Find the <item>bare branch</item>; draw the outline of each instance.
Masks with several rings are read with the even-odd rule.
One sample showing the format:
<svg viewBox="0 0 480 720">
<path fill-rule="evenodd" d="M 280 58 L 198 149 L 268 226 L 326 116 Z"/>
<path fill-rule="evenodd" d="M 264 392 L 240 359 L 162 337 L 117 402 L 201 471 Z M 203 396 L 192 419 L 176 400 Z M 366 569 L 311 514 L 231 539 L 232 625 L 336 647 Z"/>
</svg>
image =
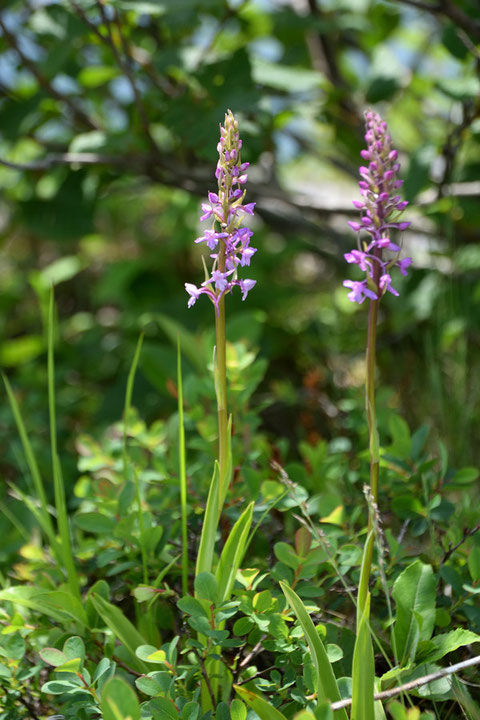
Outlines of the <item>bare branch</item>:
<svg viewBox="0 0 480 720">
<path fill-rule="evenodd" d="M 452 554 L 470 537 L 471 537 L 479 531 L 480 531 L 480 524 L 478 524 L 474 527 L 469 529 L 465 529 L 463 533 L 462 539 L 453 546 L 450 545 L 448 549 L 445 553 L 441 562 L 442 565 L 445 564 Z"/>
<path fill-rule="evenodd" d="M 458 672 L 469 667 L 480 665 L 480 656 L 476 656 L 470 659 L 442 669 L 389 690 L 383 691 L 374 695 L 374 700 L 386 700 L 408 691 L 421 687 L 433 681 Z M 331 704 L 332 710 L 341 709 L 352 705 L 352 699 L 348 698 Z"/>
<path fill-rule="evenodd" d="M 148 54 L 141 48 L 131 47 L 131 53 L 132 57 L 142 68 L 149 76 L 153 84 L 166 94 L 171 96 L 175 93 L 175 89 L 168 79 L 159 76 L 148 58 Z M 70 0 L 71 5 L 75 12 L 78 16 L 95 36 L 115 54 L 116 49 L 110 36 L 102 33 L 97 25 L 88 16 L 84 9 L 74 0 Z"/>
<path fill-rule="evenodd" d="M 450 182 L 453 175 L 455 161 L 459 154 L 460 149 L 466 133 L 472 124 L 480 115 L 480 101 L 475 104 L 468 102 L 464 102 L 462 106 L 463 116 L 461 123 L 455 123 L 452 130 L 448 134 L 442 148 L 442 156 L 445 162 L 445 167 L 442 178 L 438 185 L 438 196 L 439 198 L 445 195 L 445 189 Z"/>
<path fill-rule="evenodd" d="M 436 5 L 427 2 L 423 2 L 420 0 L 399 0 L 404 4 L 414 7 L 418 9 L 430 12 L 437 14 L 442 12 L 442 5 L 438 3 Z"/>
<path fill-rule="evenodd" d="M 345 113 L 350 123 L 357 128 L 363 126 L 363 122 L 361 114 L 351 98 L 351 94 L 337 63 L 335 49 L 335 43 L 332 37 L 325 32 L 316 31 L 307 33 L 307 45 L 309 46 L 313 67 L 323 73 L 334 86 L 344 92 L 343 96 L 339 100 L 339 105 Z M 307 0 L 309 9 L 313 18 L 321 18 L 323 15 L 323 10 L 321 6 L 321 0 Z"/>
<path fill-rule="evenodd" d="M 97 153 L 67 153 L 53 153 L 48 155 L 42 159 L 28 163 L 19 163 L 13 162 L 0 158 L 0 165 L 14 170 L 23 171 L 45 171 L 57 165 L 68 164 L 93 165 L 128 165 L 131 167 L 133 161 L 139 159 L 127 156 L 101 155 Z"/>
<path fill-rule="evenodd" d="M 131 57 L 129 53 L 128 45 L 124 36 L 122 29 L 120 17 L 116 8 L 114 6 L 115 19 L 115 23 L 125 57 L 125 61 L 122 57 L 117 47 L 113 36 L 111 24 L 104 7 L 103 0 L 97 0 L 97 4 L 104 24 L 108 33 L 109 43 L 119 68 L 123 71 L 129 83 L 133 93 L 136 107 L 144 132 L 153 151 L 157 154 L 158 148 L 150 132 L 149 122 L 143 100 L 136 83 L 131 66 Z"/>
<path fill-rule="evenodd" d="M 437 15 L 442 15 L 450 20 L 463 30 L 467 35 L 475 37 L 477 41 L 480 41 L 480 23 L 473 18 L 467 15 L 456 3 L 451 0 L 442 0 L 434 4 L 429 3 L 422 0 L 400 0 L 404 5 L 408 5 L 427 12 Z"/>
<path fill-rule="evenodd" d="M 61 102 L 69 109 L 77 123 L 86 127 L 91 131 L 99 128 L 92 119 L 67 96 L 57 91 L 48 78 L 43 75 L 39 69 L 36 63 L 29 59 L 21 49 L 16 38 L 8 29 L 0 15 L 0 28 L 5 38 L 11 47 L 15 50 L 21 61 L 23 66 L 27 68 L 33 75 L 36 79 L 40 86 L 44 88 L 52 97 Z"/>
</svg>

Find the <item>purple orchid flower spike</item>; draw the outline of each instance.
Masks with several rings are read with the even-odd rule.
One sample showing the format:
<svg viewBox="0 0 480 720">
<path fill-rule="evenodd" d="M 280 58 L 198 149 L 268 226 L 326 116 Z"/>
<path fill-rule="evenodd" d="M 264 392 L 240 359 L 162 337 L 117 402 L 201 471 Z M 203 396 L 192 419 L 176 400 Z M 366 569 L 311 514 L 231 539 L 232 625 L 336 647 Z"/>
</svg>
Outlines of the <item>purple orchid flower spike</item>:
<svg viewBox="0 0 480 720">
<path fill-rule="evenodd" d="M 245 187 L 248 177 L 246 171 L 250 163 L 241 163 L 242 142 L 238 132 L 238 122 L 230 110 L 225 115 L 224 125 L 220 127 L 220 139 L 217 147 L 219 158 L 215 174 L 218 184 L 218 192 L 208 192 L 208 203 L 202 203 L 202 213 L 200 220 L 211 220 L 212 227 L 204 231 L 203 235 L 195 240 L 196 243 L 205 243 L 212 252 L 213 265 L 210 276 L 199 288 L 189 283 L 185 283 L 185 289 L 190 296 L 187 307 L 192 307 L 201 294 L 205 294 L 212 300 L 218 314 L 218 305 L 220 298 L 231 292 L 235 286 L 239 286 L 243 301 L 256 282 L 250 279 L 238 279 L 237 274 L 238 268 L 249 266 L 252 258 L 258 249 L 250 246 L 250 239 L 253 234 L 249 228 L 241 226 L 244 215 L 254 215 L 255 203 L 243 204 L 246 192 Z"/>
<path fill-rule="evenodd" d="M 349 226 L 358 234 L 367 233 L 370 237 L 368 242 L 359 237 L 360 248 L 343 255 L 348 263 L 358 265 L 361 270 L 366 273 L 366 278 L 363 282 L 345 281 L 344 285 L 351 290 L 347 296 L 350 301 L 360 303 L 367 297 L 373 300 L 380 299 L 387 291 L 396 296 L 400 295 L 391 284 L 390 268 L 397 266 L 402 275 L 407 275 L 407 269 L 412 262 L 411 258 L 384 258 L 384 250 L 399 254 L 401 247 L 392 241 L 389 235 L 391 229 L 402 231 L 409 227 L 410 222 L 398 222 L 398 217 L 408 204 L 397 193 L 403 182 L 396 177 L 401 165 L 397 161 L 398 153 L 391 145 L 391 140 L 386 123 L 373 111 L 366 111 L 365 116 L 367 149 L 361 150 L 361 156 L 364 161 L 368 161 L 368 166 L 360 166 L 359 171 L 361 178 L 359 183 L 360 193 L 363 199 L 353 201 L 353 205 L 361 212 L 360 221 L 348 221 Z"/>
</svg>

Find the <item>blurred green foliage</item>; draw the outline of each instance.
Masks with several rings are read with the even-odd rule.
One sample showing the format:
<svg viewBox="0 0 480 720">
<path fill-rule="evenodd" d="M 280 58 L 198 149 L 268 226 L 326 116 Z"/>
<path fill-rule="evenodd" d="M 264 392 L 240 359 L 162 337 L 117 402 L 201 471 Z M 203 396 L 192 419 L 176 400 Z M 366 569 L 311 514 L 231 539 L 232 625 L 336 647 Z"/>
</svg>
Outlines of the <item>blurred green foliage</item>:
<svg viewBox="0 0 480 720">
<path fill-rule="evenodd" d="M 216 129 L 228 106 L 240 116 L 246 158 L 252 163 L 248 200 L 257 201 L 255 291 L 244 307 L 236 297 L 229 304 L 229 332 L 233 340 L 243 336 L 269 360 L 259 396 L 272 400 L 262 419 L 275 436 L 288 437 L 294 454 L 299 440 L 350 434 L 351 416 L 341 408 L 360 405 L 365 311 L 349 306 L 339 282 L 347 272 L 341 255 L 356 241 L 347 225 L 362 140 L 362 110 L 373 103 L 385 114 L 401 155 L 412 224 L 403 244 L 416 263 L 399 299 L 387 298 L 382 311 L 381 380 L 393 389 L 388 400 L 414 427 L 426 421 L 447 444 L 456 463 L 478 461 L 479 381 L 478 183 L 480 118 L 478 69 L 480 32 L 474 4 L 468 0 L 423 12 L 408 2 L 306 2 L 240 1 L 126 2 L 6 0 L 0 14 L 0 158 L 14 167 L 0 167 L 2 260 L 1 271 L 0 361 L 27 395 L 33 425 L 42 429 L 44 339 L 36 317 L 50 283 L 56 284 L 63 343 L 58 360 L 63 434 L 70 441 L 83 419 L 101 427 L 118 417 L 126 366 L 140 328 L 146 331 L 138 403 L 149 420 L 174 407 L 169 386 L 174 370 L 174 354 L 160 314 L 200 333 L 212 325 L 207 302 L 187 312 L 183 284 L 202 278 L 200 255 L 191 242 L 198 233 L 198 202 L 214 184 Z M 11 422 L 2 409 L 2 433 L 10 447 Z M 12 453 L 3 460 L 6 475 L 11 474 Z"/>
</svg>

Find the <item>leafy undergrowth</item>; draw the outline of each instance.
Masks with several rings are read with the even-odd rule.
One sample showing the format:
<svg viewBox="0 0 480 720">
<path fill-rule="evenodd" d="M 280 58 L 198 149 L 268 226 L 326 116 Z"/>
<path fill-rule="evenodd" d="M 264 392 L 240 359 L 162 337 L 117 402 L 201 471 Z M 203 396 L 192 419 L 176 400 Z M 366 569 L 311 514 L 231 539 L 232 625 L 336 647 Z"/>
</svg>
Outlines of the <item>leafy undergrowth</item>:
<svg viewBox="0 0 480 720">
<path fill-rule="evenodd" d="M 361 485 L 368 479 L 368 458 L 356 433 L 329 442 L 301 443 L 296 461 L 288 461 L 286 445 L 273 446 L 260 429 L 260 408 L 250 401 L 266 365 L 240 342 L 229 347 L 231 402 L 235 410 L 232 480 L 218 530 L 212 572 L 197 572 L 195 567 L 213 465 L 215 425 L 210 411 L 214 402 L 210 378 L 188 368 L 182 381 L 186 441 L 188 576 L 182 581 L 182 532 L 178 446 L 178 414 L 148 426 L 130 403 L 135 367 L 131 371 L 124 418 L 99 437 L 79 436 L 76 444 L 78 473 L 64 526 L 60 517 L 62 478 L 59 462 L 55 470 L 58 530 L 48 502 L 12 486 L 11 496 L 28 507 L 39 525 L 30 532 L 19 526 L 0 590 L 0 719 L 5 720 L 38 719 L 59 714 L 68 719 L 195 720 L 214 718 L 221 720 L 348 717 L 316 699 L 324 670 L 330 667 L 339 698 L 351 698 L 357 588 L 366 533 L 366 505 Z M 478 474 L 474 468 L 453 469 L 442 445 L 435 457 L 426 426 L 411 434 L 404 420 L 390 411 L 387 429 L 382 430 L 380 508 L 374 508 L 376 537 L 371 595 L 371 622 L 377 691 L 385 691 L 477 655 L 480 645 L 480 549 L 474 499 Z M 406 720 L 479 716 L 475 665 L 458 674 L 440 678 L 378 704 L 374 716 Z M 44 488 L 14 394 L 11 394 L 35 489 Z M 53 351 L 50 377 L 53 392 Z"/>
</svg>

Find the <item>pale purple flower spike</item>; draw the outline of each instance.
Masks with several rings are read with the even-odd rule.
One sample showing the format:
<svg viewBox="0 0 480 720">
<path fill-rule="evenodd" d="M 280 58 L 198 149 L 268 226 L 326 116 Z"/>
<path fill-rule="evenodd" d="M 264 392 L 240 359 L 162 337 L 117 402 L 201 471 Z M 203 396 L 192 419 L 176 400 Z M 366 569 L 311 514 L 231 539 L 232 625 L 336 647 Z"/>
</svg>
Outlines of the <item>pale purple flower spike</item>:
<svg viewBox="0 0 480 720">
<path fill-rule="evenodd" d="M 391 147 L 391 140 L 386 123 L 375 111 L 366 111 L 365 116 L 367 149 L 361 151 L 361 158 L 369 163 L 359 168 L 361 179 L 359 186 L 363 201 L 353 201 L 354 206 L 362 212 L 360 222 L 349 221 L 349 225 L 356 233 L 365 232 L 371 236 L 369 241 L 359 240 L 359 248 L 343 255 L 348 263 L 357 265 L 367 275 L 364 281 L 345 280 L 342 284 L 351 290 L 348 294 L 348 299 L 353 302 L 362 303 L 367 297 L 373 300 L 379 299 L 387 291 L 394 295 L 400 295 L 391 284 L 390 268 L 397 266 L 403 275 L 407 275 L 407 269 L 412 262 L 411 258 L 398 259 L 398 255 L 388 259 L 383 258 L 383 251 L 387 250 L 393 253 L 400 253 L 401 247 L 390 240 L 390 229 L 396 229 L 402 231 L 409 227 L 410 222 L 398 222 L 398 213 L 402 212 L 408 204 L 396 193 L 404 182 L 395 178 L 401 165 L 397 162 L 398 152 Z"/>
<path fill-rule="evenodd" d="M 244 215 L 253 215 L 255 203 L 243 204 L 245 193 L 244 187 L 248 177 L 246 173 L 249 163 L 242 163 L 240 157 L 242 141 L 239 137 L 237 120 L 229 109 L 225 117 L 224 126 L 220 126 L 220 140 L 217 146 L 219 158 L 215 175 L 218 182 L 218 193 L 208 192 L 208 203 L 202 203 L 201 221 L 211 219 L 212 227 L 204 231 L 203 235 L 195 240 L 196 243 L 205 243 L 211 252 L 210 257 L 214 260 L 210 276 L 198 287 L 190 283 L 184 285 L 189 296 L 188 307 L 192 307 L 201 294 L 205 294 L 210 298 L 218 313 L 218 303 L 222 297 L 232 291 L 234 286 L 239 286 L 243 301 L 256 283 L 255 279 L 238 279 L 237 274 L 238 268 L 248 266 L 257 249 L 250 246 L 250 239 L 253 234 L 249 228 L 240 226 Z M 217 232 L 216 223 L 221 227 Z"/>
</svg>

